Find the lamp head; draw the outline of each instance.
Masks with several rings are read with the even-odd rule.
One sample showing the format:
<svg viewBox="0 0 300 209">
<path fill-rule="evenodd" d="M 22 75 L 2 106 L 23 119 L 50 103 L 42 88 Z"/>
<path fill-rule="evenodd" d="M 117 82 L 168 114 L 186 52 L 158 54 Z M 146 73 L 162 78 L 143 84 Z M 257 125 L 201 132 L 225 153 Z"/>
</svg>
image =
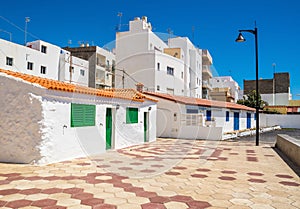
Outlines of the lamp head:
<svg viewBox="0 0 300 209">
<path fill-rule="evenodd" d="M 247 40 L 243 37 L 242 33 L 239 33 L 239 34 L 236 40 L 234 41 L 239 42 L 244 42 Z"/>
</svg>

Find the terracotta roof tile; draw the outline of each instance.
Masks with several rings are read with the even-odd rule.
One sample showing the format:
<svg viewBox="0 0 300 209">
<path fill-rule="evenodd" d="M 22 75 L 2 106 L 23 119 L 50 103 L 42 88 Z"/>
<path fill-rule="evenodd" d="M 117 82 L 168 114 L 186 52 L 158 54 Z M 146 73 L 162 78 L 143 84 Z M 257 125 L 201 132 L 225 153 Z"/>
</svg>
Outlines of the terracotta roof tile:
<svg viewBox="0 0 300 209">
<path fill-rule="evenodd" d="M 140 102 L 144 102 L 146 98 L 147 99 L 156 102 L 158 101 L 141 93 L 133 89 L 96 89 L 88 87 L 73 84 L 60 81 L 43 78 L 36 76 L 21 73 L 7 70 L 0 69 L 0 72 L 18 78 L 20 78 L 25 81 L 32 83 L 37 84 L 47 89 L 54 90 L 70 92 L 85 94 L 99 96 L 103 97 L 116 98 L 130 100 Z"/>
<path fill-rule="evenodd" d="M 183 96 L 178 96 L 167 94 L 160 93 L 154 92 L 142 92 L 145 94 L 159 98 L 165 99 L 178 103 L 180 103 L 188 105 L 196 105 L 210 107 L 216 107 L 232 109 L 245 110 L 251 111 L 255 111 L 255 109 L 243 105 L 227 102 L 226 102 L 211 100 L 196 98 L 187 97 Z"/>
</svg>

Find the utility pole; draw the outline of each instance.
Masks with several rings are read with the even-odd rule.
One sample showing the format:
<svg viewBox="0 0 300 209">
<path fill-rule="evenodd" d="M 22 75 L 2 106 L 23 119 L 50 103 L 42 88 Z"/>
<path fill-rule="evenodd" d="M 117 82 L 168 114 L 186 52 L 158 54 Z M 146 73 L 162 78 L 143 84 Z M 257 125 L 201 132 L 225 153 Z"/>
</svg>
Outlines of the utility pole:
<svg viewBox="0 0 300 209">
<path fill-rule="evenodd" d="M 27 23 L 30 22 L 30 17 L 25 17 L 25 24 L 24 37 L 24 44 L 26 47 L 27 39 Z"/>
<path fill-rule="evenodd" d="M 70 51 L 70 59 L 69 57 L 70 63 L 69 67 L 70 79 L 70 83 L 72 83 L 72 72 L 73 74 L 72 69 L 72 54 Z"/>
<path fill-rule="evenodd" d="M 125 74 L 124 70 L 123 68 L 122 73 L 123 71 L 122 80 L 123 89 L 124 89 L 125 83 L 125 77 L 124 72 Z"/>
<path fill-rule="evenodd" d="M 275 107 L 276 103 L 276 93 L 275 86 L 276 88 L 275 81 L 275 73 L 276 63 L 274 63 L 272 64 L 273 68 L 273 104 Z"/>
</svg>

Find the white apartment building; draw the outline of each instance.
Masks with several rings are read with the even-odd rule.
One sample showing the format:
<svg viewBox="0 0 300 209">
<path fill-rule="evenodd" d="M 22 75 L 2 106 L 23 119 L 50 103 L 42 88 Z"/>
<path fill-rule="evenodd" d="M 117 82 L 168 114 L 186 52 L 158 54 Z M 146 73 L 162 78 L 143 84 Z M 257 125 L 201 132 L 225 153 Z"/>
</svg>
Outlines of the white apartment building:
<svg viewBox="0 0 300 209">
<path fill-rule="evenodd" d="M 178 37 L 174 38 L 169 38 L 168 43 L 169 47 L 174 48 L 179 48 L 183 51 L 185 56 L 181 57 L 184 62 L 184 76 L 185 90 L 185 94 L 183 95 L 190 97 L 202 98 L 202 51 L 194 46 L 190 40 L 186 37 Z"/>
<path fill-rule="evenodd" d="M 116 35 L 116 87 L 121 88 L 134 88 L 137 83 L 144 83 L 145 90 L 176 95 L 186 96 L 201 97 L 202 80 L 201 73 L 201 51 L 194 47 L 188 38 L 173 38 L 168 40 L 168 44 L 166 43 L 155 34 L 152 31 L 151 23 L 147 21 L 147 17 L 141 17 L 129 22 L 129 31 L 119 32 Z"/>
<path fill-rule="evenodd" d="M 2 69 L 14 71 L 37 76 L 45 78 L 67 82 L 85 86 L 89 85 L 88 84 L 88 62 L 82 59 L 76 57 L 70 56 L 70 52 L 64 50 L 59 47 L 43 41 L 39 40 L 27 43 L 26 46 L 21 45 L 1 39 L 0 40 L 0 68 Z"/>
<path fill-rule="evenodd" d="M 115 54 L 109 51 L 97 46 L 93 46 L 85 45 L 84 44 L 79 47 L 65 47 L 64 49 L 71 52 L 73 57 L 74 56 L 75 56 L 88 61 L 89 63 L 89 77 L 88 86 L 94 88 L 100 89 L 116 87 L 114 85 L 115 56 Z"/>
<path fill-rule="evenodd" d="M 240 88 L 237 82 L 230 76 L 222 76 L 218 77 L 213 77 L 210 79 L 211 85 L 212 83 L 212 88 L 229 88 L 231 96 L 234 98 L 234 102 L 236 103 L 239 98 L 239 94 Z"/>
</svg>

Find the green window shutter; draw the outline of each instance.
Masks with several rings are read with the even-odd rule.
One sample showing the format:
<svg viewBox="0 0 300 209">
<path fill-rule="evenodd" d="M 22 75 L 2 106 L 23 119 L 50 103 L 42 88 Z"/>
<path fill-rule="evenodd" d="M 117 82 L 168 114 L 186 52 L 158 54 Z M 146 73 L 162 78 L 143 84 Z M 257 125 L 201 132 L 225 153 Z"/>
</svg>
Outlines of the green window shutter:
<svg viewBox="0 0 300 209">
<path fill-rule="evenodd" d="M 126 111 L 126 123 L 129 124 L 134 123 L 138 123 L 138 108 L 127 108 Z"/>
<path fill-rule="evenodd" d="M 95 120 L 96 106 L 94 105 L 76 104 L 71 103 L 71 127 L 76 127 L 91 126 L 95 126 Z"/>
</svg>

